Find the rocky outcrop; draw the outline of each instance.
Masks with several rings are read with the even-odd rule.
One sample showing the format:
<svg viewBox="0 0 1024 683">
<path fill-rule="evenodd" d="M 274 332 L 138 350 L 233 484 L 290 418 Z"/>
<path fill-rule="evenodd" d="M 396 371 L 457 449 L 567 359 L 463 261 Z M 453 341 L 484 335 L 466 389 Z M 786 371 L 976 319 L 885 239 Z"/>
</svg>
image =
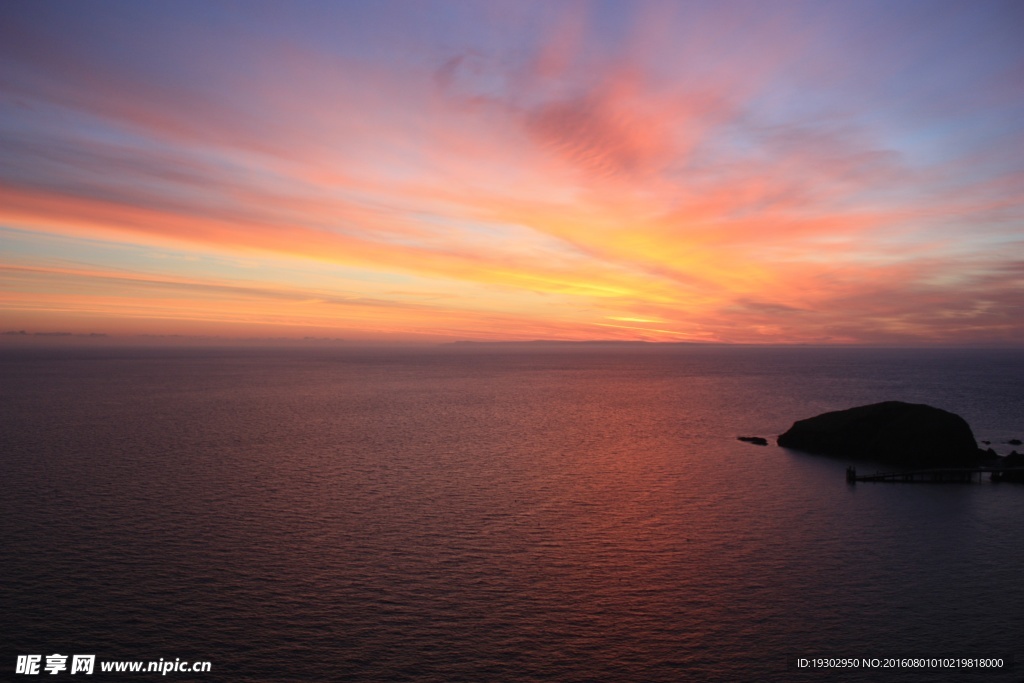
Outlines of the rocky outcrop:
<svg viewBox="0 0 1024 683">
<path fill-rule="evenodd" d="M 1008 470 L 1000 472 L 995 472 L 991 475 L 993 481 L 1024 483 L 1024 455 L 1014 450 L 1004 458 L 1000 458 L 1000 465 Z"/>
<path fill-rule="evenodd" d="M 741 441 L 757 445 L 768 446 L 768 441 L 764 437 L 754 436 L 740 436 L 736 438 Z"/>
<path fill-rule="evenodd" d="M 975 465 L 987 459 L 978 448 L 971 428 L 961 416 L 927 405 L 890 401 L 827 413 L 795 422 L 790 429 L 778 437 L 778 446 L 820 454 L 875 460 L 898 466 L 918 466 Z"/>
</svg>

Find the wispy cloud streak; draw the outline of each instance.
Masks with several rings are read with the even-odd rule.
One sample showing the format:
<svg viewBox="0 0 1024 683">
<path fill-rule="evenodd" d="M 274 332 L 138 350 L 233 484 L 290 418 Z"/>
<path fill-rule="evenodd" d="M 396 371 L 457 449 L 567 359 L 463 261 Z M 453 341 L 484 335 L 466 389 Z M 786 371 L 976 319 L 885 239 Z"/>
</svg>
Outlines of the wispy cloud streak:
<svg viewBox="0 0 1024 683">
<path fill-rule="evenodd" d="M 244 319 L 295 327 L 295 332 L 341 328 L 388 337 L 705 339 L 744 342 L 1016 343 L 1024 339 L 1019 258 L 1024 237 L 1024 163 L 1015 151 L 1024 139 L 1024 52 L 1007 26 L 1022 17 L 1015 3 L 936 3 L 934 10 L 872 2 L 842 7 L 815 3 L 641 4 L 436 4 L 334 7 L 257 5 L 243 17 L 223 7 L 115 4 L 102 17 L 65 4 L 36 3 L 5 7 L 0 41 L 0 224 L 38 236 L 35 248 L 4 254 L 5 309 L 15 321 L 34 309 L 58 320 L 65 307 L 110 321 L 145 318 L 145 300 L 179 302 L 158 318 L 170 331 L 191 305 L 210 330 L 237 315 L 238 296 L 254 303 Z M 193 253 L 207 271 L 157 275 L 126 261 L 119 243 Z M 54 235 L 111 245 L 63 271 L 39 256 Z M 255 284 L 241 284 L 212 265 L 230 254 L 272 263 Z M 362 284 L 296 282 L 296 264 L 362 271 Z M 76 288 L 85 278 L 105 294 L 87 300 Z"/>
</svg>

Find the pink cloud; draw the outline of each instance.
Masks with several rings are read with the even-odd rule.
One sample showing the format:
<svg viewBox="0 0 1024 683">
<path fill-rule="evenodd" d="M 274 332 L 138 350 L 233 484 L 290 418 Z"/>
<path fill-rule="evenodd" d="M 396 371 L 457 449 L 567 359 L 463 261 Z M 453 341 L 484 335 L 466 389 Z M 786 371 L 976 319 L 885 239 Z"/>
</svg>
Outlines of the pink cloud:
<svg viewBox="0 0 1024 683">
<path fill-rule="evenodd" d="M 874 112 L 829 80 L 847 84 L 874 106 L 892 83 L 823 45 L 836 29 L 809 32 L 794 11 L 710 6 L 694 10 L 662 3 L 644 7 L 616 33 L 585 3 L 548 8 L 536 34 L 509 47 L 495 27 L 496 49 L 479 44 L 429 49 L 414 40 L 415 59 L 377 59 L 275 36 L 257 46 L 242 42 L 233 58 L 251 68 L 237 71 L 210 35 L 194 44 L 186 66 L 196 78 L 149 79 L 131 64 L 110 64 L 78 46 L 58 44 L 46 50 L 28 33 L 9 45 L 4 90 L 41 111 L 74 113 L 79 125 L 7 136 L 6 149 L 17 163 L 0 169 L 0 221 L 36 230 L 215 253 L 257 253 L 361 268 L 387 278 L 411 277 L 475 301 L 451 328 L 489 334 L 494 320 L 552 334 L 640 334 L 733 340 L 884 339 L 959 339 L 1020 334 L 1020 326 L 1008 321 L 1017 280 L 1002 247 L 1020 230 L 1024 177 L 1004 150 L 959 141 L 953 151 L 931 155 L 898 118 L 903 106 Z M 483 9 L 519 31 L 537 18 L 512 3 Z M 985 82 L 983 102 L 1015 106 L 1002 76 Z M 968 104 L 943 108 L 942 116 L 970 116 L 980 109 Z M 262 289 L 259 297 L 290 296 L 288 281 Z M 196 296 L 230 298 L 227 286 L 192 290 Z M 396 307 L 414 309 L 410 298 L 398 298 Z M 380 329 L 401 330 L 397 317 Z"/>
</svg>

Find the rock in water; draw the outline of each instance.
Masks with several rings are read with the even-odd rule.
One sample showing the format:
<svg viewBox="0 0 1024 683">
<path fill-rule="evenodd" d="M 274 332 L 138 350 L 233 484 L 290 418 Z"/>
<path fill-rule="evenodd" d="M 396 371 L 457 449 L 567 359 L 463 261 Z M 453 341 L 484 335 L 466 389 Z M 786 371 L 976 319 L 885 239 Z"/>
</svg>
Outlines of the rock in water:
<svg viewBox="0 0 1024 683">
<path fill-rule="evenodd" d="M 797 422 L 776 440 L 779 446 L 820 454 L 869 459 L 905 466 L 975 465 L 982 459 L 970 426 L 961 416 L 927 405 L 890 401 L 826 413 Z"/>
</svg>

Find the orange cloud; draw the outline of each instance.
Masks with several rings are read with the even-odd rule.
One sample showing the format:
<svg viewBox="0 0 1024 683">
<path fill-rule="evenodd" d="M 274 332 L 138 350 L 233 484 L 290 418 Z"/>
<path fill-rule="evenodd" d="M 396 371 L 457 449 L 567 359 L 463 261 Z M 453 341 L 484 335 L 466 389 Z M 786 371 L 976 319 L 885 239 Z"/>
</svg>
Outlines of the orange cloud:
<svg viewBox="0 0 1024 683">
<path fill-rule="evenodd" d="M 1019 274 L 1008 255 L 1020 247 L 1024 174 L 1000 145 L 973 141 L 991 114 L 969 105 L 947 106 L 925 135 L 893 109 L 870 110 L 895 87 L 824 45 L 827 41 L 783 8 L 684 7 L 657 3 L 626 14 L 621 30 L 589 4 L 560 5 L 536 11 L 499 3 L 481 12 L 512 32 L 530 36 L 508 45 L 494 26 L 493 42 L 407 47 L 414 59 L 382 47 L 361 56 L 272 31 L 257 45 L 241 40 L 227 60 L 221 43 L 208 34 L 161 79 L 77 41 L 54 41 L 47 26 L 24 27 L 4 48 L 11 75 L 2 85 L 11 97 L 45 116 L 10 115 L 0 130 L 9 162 L 0 169 L 0 224 L 26 231 L 196 254 L 250 257 L 275 266 L 250 283 L 211 270 L 171 277 L 121 263 L 114 251 L 62 265 L 18 252 L 5 255 L 5 311 L 176 321 L 355 330 L 387 336 L 460 335 L 477 338 L 587 337 L 743 341 L 959 341 L 1020 338 L 1023 323 L 1014 322 Z M 362 281 L 296 281 L 303 265 L 359 271 Z M 1007 109 L 1020 103 L 997 79 L 985 85 L 983 101 Z M 941 154 L 928 146 L 928 135 L 951 141 Z M 948 134 L 967 117 L 971 134 Z M 838 36 L 839 18 L 820 35 Z M 1004 120 L 1010 142 L 1022 136 Z M 251 68 L 231 69 L 232 58 Z"/>
</svg>

